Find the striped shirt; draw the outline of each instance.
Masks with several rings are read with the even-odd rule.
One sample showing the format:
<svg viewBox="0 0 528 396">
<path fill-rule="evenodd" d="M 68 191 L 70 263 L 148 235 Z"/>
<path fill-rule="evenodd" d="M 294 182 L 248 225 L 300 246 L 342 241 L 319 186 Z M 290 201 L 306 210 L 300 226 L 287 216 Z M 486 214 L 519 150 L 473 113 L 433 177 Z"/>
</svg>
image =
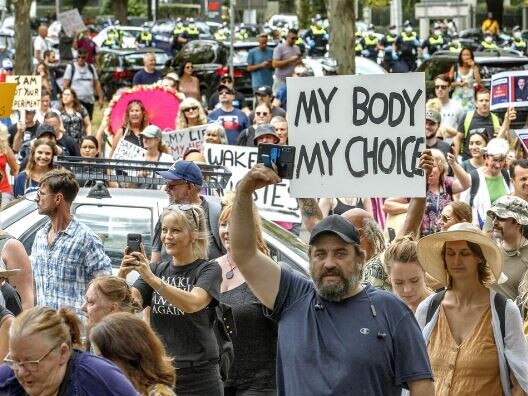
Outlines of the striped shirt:
<svg viewBox="0 0 528 396">
<path fill-rule="evenodd" d="M 72 216 L 70 223 L 66 229 L 58 233 L 52 243 L 48 246 L 48 233 L 51 227 L 51 221 L 47 222 L 36 234 L 31 253 L 31 260 L 36 288 L 37 305 L 50 307 L 56 309 L 67 306 L 74 308 L 76 313 L 82 317 L 81 309 L 88 283 L 96 276 L 100 274 L 112 274 L 111 260 L 105 253 L 103 245 L 99 237 L 90 229 Z"/>
</svg>

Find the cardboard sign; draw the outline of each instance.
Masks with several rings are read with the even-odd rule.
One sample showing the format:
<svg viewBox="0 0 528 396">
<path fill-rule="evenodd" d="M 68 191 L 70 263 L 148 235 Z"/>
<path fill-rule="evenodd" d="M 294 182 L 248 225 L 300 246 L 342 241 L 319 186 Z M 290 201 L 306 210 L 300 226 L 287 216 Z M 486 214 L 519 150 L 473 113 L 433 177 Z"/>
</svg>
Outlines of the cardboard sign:
<svg viewBox="0 0 528 396">
<path fill-rule="evenodd" d="M 249 147 L 226 145 L 208 144 L 204 144 L 203 149 L 203 153 L 206 159 L 207 163 L 214 165 L 223 165 L 233 173 L 224 192 L 229 191 L 235 191 L 237 184 L 257 161 L 257 148 Z M 299 223 L 301 220 L 298 205 L 296 200 L 289 195 L 289 181 L 284 179 L 281 183 L 269 186 L 265 188 L 257 190 L 254 195 L 255 202 L 262 216 L 270 220 Z"/>
<path fill-rule="evenodd" d="M 166 130 L 163 134 L 163 141 L 169 146 L 172 155 L 175 160 L 182 157 L 186 150 L 191 147 L 202 150 L 203 138 L 205 131 L 209 124 L 167 132 Z"/>
<path fill-rule="evenodd" d="M 491 86 L 491 110 L 506 109 L 510 107 L 524 107 L 528 106 L 528 71 L 512 71 L 494 74 L 492 77 Z"/>
<path fill-rule="evenodd" d="M 418 168 L 420 152 L 425 148 L 425 81 L 423 73 L 407 73 L 403 74 L 287 78 L 289 143 L 297 148 L 294 175 L 290 184 L 292 196 L 304 198 L 361 196 L 372 197 L 389 197 L 394 196 L 425 197 L 425 179 L 423 170 Z"/>
<path fill-rule="evenodd" d="M 11 115 L 13 103 L 17 86 L 17 83 L 0 83 L 0 118 L 8 117 Z"/>
<path fill-rule="evenodd" d="M 138 146 L 123 139 L 121 139 L 118 144 L 113 154 L 112 159 L 135 160 L 143 160 L 146 152 L 146 150 Z"/>
<path fill-rule="evenodd" d="M 6 82 L 11 83 L 16 83 L 17 85 L 12 108 L 13 110 L 39 109 L 40 107 L 42 80 L 42 76 L 35 76 L 31 75 L 27 76 L 22 76 L 8 75 L 6 78 Z"/>
<path fill-rule="evenodd" d="M 58 14 L 58 18 L 66 34 L 73 37 L 76 33 L 85 31 L 87 29 L 81 17 L 77 8 L 72 9 Z"/>
</svg>

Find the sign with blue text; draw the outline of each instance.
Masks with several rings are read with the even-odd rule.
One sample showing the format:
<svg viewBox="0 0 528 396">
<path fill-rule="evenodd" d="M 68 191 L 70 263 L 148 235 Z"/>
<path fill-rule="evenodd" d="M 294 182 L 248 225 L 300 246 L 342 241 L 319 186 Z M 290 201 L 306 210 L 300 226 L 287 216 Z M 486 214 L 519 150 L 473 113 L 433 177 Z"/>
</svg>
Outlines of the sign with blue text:
<svg viewBox="0 0 528 396">
<path fill-rule="evenodd" d="M 294 176 L 290 184 L 290 192 L 293 197 L 356 197 L 360 196 L 375 197 L 425 197 L 425 173 L 418 167 L 420 154 L 425 147 L 425 81 L 423 72 L 400 74 L 287 78 L 287 89 L 289 144 L 296 147 L 296 156 Z"/>
</svg>

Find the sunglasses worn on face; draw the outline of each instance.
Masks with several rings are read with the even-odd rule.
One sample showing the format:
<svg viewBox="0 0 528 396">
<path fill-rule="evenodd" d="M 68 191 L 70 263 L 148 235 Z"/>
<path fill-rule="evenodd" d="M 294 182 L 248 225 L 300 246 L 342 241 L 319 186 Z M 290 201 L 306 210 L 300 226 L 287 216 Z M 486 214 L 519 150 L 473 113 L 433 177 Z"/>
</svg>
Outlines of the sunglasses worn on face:
<svg viewBox="0 0 528 396">
<path fill-rule="evenodd" d="M 492 219 L 497 221 L 500 222 L 504 222 L 508 219 L 507 218 L 503 218 L 495 214 L 491 214 Z"/>
<path fill-rule="evenodd" d="M 435 89 L 442 89 L 444 90 L 448 88 L 448 85 L 435 85 Z"/>
<path fill-rule="evenodd" d="M 198 107 L 194 106 L 190 106 L 192 107 L 189 107 L 183 110 L 185 112 L 192 110 L 193 111 L 198 110 Z"/>
<path fill-rule="evenodd" d="M 266 116 L 270 114 L 267 112 L 256 112 L 255 114 L 258 116 Z"/>
<path fill-rule="evenodd" d="M 445 223 L 451 221 L 452 219 L 453 218 L 444 214 L 441 214 L 440 217 L 441 221 Z"/>
</svg>

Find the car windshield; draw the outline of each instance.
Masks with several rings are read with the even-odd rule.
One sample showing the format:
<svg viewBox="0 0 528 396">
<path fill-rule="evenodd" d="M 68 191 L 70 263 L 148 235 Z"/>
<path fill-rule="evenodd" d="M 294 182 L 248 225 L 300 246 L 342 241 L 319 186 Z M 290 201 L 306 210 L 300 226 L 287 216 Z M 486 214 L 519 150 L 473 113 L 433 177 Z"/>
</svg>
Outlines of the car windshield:
<svg viewBox="0 0 528 396">
<path fill-rule="evenodd" d="M 308 261 L 308 253 L 307 255 L 308 248 L 306 244 L 304 243 L 293 234 L 287 231 L 271 222 L 267 220 L 263 219 L 263 227 L 266 231 L 269 234 L 289 247 L 296 255 L 300 256 L 304 260 Z"/>
<path fill-rule="evenodd" d="M 127 234 L 132 232 L 141 234 L 147 257 L 150 257 L 152 246 L 152 212 L 151 208 L 119 206 L 101 205 L 83 204 L 78 206 L 74 209 L 75 214 L 79 221 L 93 230 L 100 238 L 104 246 L 106 254 L 110 257 L 113 267 L 119 267 L 123 256 L 124 250 L 127 244 Z"/>
<path fill-rule="evenodd" d="M 126 68 L 126 66 L 139 67 L 143 67 L 143 61 L 144 53 L 133 53 L 127 54 L 123 57 L 123 63 Z M 155 52 L 156 60 L 156 66 L 163 66 L 169 58 L 167 54 L 163 52 L 163 53 L 159 52 Z"/>
</svg>

